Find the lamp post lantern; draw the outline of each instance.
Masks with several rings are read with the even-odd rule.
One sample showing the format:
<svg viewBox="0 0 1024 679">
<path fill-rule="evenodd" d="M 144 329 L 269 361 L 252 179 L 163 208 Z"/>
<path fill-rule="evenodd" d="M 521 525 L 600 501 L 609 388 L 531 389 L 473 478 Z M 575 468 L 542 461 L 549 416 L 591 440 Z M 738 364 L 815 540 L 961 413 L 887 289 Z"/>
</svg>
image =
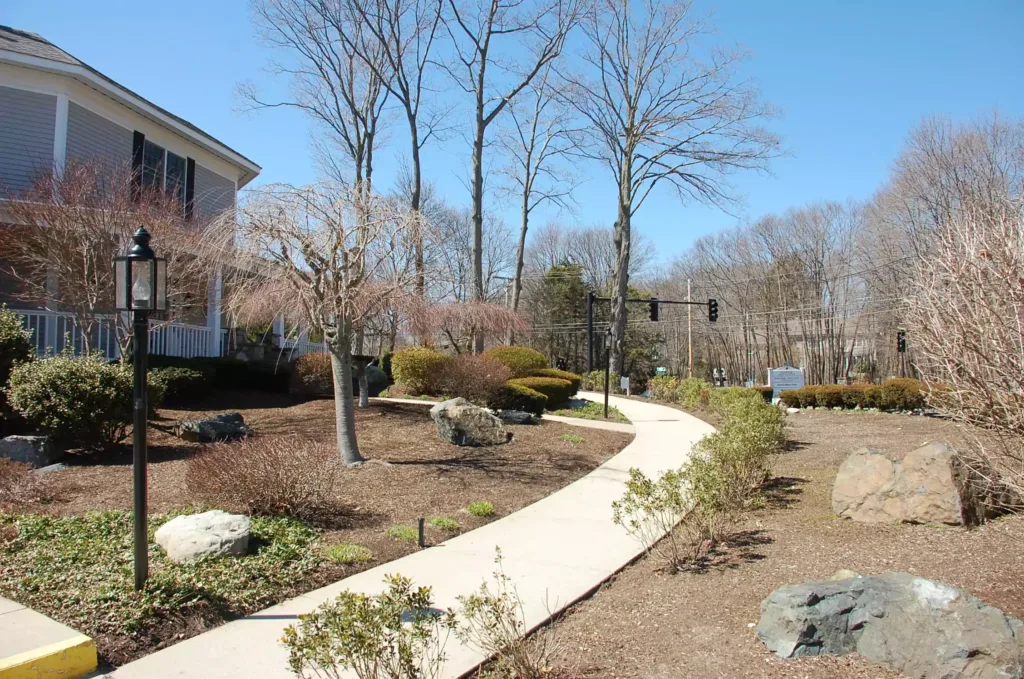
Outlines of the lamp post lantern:
<svg viewBox="0 0 1024 679">
<path fill-rule="evenodd" d="M 166 260 L 157 257 L 149 245 L 151 234 L 141 226 L 133 236 L 133 245 L 125 256 L 116 257 L 114 262 L 115 306 L 118 311 L 132 313 L 133 403 L 133 469 L 134 509 L 133 513 L 135 590 L 142 590 L 148 575 L 147 482 L 147 450 L 146 435 L 148 408 L 147 388 L 148 320 L 151 313 L 159 313 L 167 311 Z"/>
<path fill-rule="evenodd" d="M 612 338 L 612 330 L 609 325 L 605 337 L 606 361 L 604 392 L 604 418 L 608 419 L 609 403 L 610 375 L 610 356 L 613 343 Z"/>
</svg>

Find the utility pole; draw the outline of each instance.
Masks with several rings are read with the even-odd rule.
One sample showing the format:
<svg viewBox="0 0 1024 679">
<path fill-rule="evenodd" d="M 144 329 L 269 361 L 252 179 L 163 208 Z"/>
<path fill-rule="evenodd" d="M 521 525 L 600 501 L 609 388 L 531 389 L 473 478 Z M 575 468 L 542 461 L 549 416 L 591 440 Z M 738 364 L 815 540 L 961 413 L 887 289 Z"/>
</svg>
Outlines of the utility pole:
<svg viewBox="0 0 1024 679">
<path fill-rule="evenodd" d="M 688 330 L 687 334 L 688 348 L 688 377 L 693 378 L 693 361 L 692 338 L 692 305 L 690 304 L 691 300 L 691 281 L 688 277 L 687 282 L 687 312 Z"/>
</svg>

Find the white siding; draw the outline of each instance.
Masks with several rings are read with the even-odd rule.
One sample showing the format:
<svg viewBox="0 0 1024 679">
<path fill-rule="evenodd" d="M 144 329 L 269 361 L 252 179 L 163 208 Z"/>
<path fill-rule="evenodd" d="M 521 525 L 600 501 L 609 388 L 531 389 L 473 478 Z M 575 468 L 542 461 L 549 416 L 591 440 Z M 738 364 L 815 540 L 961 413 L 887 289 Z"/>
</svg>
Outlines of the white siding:
<svg viewBox="0 0 1024 679">
<path fill-rule="evenodd" d="M 215 217 L 225 210 L 233 210 L 235 205 L 235 182 L 204 167 L 197 162 L 195 168 L 194 197 L 196 214 L 196 218 L 200 220 L 207 220 Z"/>
<path fill-rule="evenodd" d="M 67 157 L 68 162 L 101 162 L 107 170 L 119 170 L 131 167 L 133 132 L 106 119 L 71 101 L 68 114 Z"/>
<path fill-rule="evenodd" d="M 34 181 L 52 171 L 54 159 L 54 142 L 57 96 L 0 86 L 0 199 L 8 192 L 17 193 L 30 189 Z"/>
</svg>

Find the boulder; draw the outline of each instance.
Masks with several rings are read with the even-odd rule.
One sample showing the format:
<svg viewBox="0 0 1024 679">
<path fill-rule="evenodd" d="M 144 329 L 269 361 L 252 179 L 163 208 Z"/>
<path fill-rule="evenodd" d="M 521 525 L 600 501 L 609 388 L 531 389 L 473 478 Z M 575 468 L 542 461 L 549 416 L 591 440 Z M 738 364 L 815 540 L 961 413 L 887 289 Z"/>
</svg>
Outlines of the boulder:
<svg viewBox="0 0 1024 679">
<path fill-rule="evenodd" d="M 494 413 L 502 422 L 509 424 L 525 425 L 536 423 L 536 418 L 532 413 L 516 410 L 499 410 Z"/>
<path fill-rule="evenodd" d="M 832 490 L 832 510 L 841 517 L 871 523 L 930 523 L 956 525 L 973 525 L 992 513 L 985 499 L 978 491 L 978 485 L 968 481 L 968 473 L 953 450 L 945 444 L 931 443 L 909 453 L 902 461 L 893 461 L 881 453 L 865 448 L 859 449 L 846 458 L 840 467 Z"/>
<path fill-rule="evenodd" d="M 170 560 L 179 563 L 201 559 L 205 557 L 229 555 L 241 555 L 247 552 L 250 533 L 250 519 L 244 515 L 231 514 L 220 510 L 213 510 L 199 514 L 179 516 L 169 521 L 156 531 L 155 540 L 166 552 Z"/>
<path fill-rule="evenodd" d="M 243 416 L 238 412 L 227 413 L 200 420 L 179 422 L 179 435 L 182 439 L 194 442 L 207 443 L 238 440 L 253 433 L 252 429 L 245 424 Z"/>
<path fill-rule="evenodd" d="M 48 466 L 61 458 L 61 452 L 51 444 L 47 436 L 28 436 L 12 435 L 0 440 L 0 456 L 15 461 L 28 464 L 36 468 Z"/>
<path fill-rule="evenodd" d="M 505 430 L 501 420 L 485 409 L 474 405 L 463 398 L 456 398 L 438 403 L 431 408 L 430 413 L 435 423 L 438 434 L 443 440 L 459 446 L 485 446 L 503 444 L 512 438 Z"/>
<path fill-rule="evenodd" d="M 869 576 L 785 586 L 775 591 L 762 602 L 757 634 L 770 650 L 785 658 L 857 652 L 870 662 L 881 664 L 911 677 L 933 679 L 960 677 L 1018 679 L 1024 675 L 1024 623 L 954 587 L 904 573 L 887 573 L 881 576 Z"/>
</svg>

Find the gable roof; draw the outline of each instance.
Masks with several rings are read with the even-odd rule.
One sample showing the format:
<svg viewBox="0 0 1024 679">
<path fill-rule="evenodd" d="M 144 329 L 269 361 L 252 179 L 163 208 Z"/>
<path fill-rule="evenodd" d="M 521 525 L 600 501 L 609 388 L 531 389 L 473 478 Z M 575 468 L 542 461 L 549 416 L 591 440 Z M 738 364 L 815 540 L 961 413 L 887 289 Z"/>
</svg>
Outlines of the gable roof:
<svg viewBox="0 0 1024 679">
<path fill-rule="evenodd" d="M 52 71 L 73 77 L 88 85 L 98 88 L 127 106 L 183 134 L 210 151 L 243 170 L 243 175 L 239 182 L 239 188 L 256 177 L 262 168 L 253 161 L 187 121 L 148 100 L 113 80 L 37 34 L 0 25 L 0 61 Z"/>
</svg>

